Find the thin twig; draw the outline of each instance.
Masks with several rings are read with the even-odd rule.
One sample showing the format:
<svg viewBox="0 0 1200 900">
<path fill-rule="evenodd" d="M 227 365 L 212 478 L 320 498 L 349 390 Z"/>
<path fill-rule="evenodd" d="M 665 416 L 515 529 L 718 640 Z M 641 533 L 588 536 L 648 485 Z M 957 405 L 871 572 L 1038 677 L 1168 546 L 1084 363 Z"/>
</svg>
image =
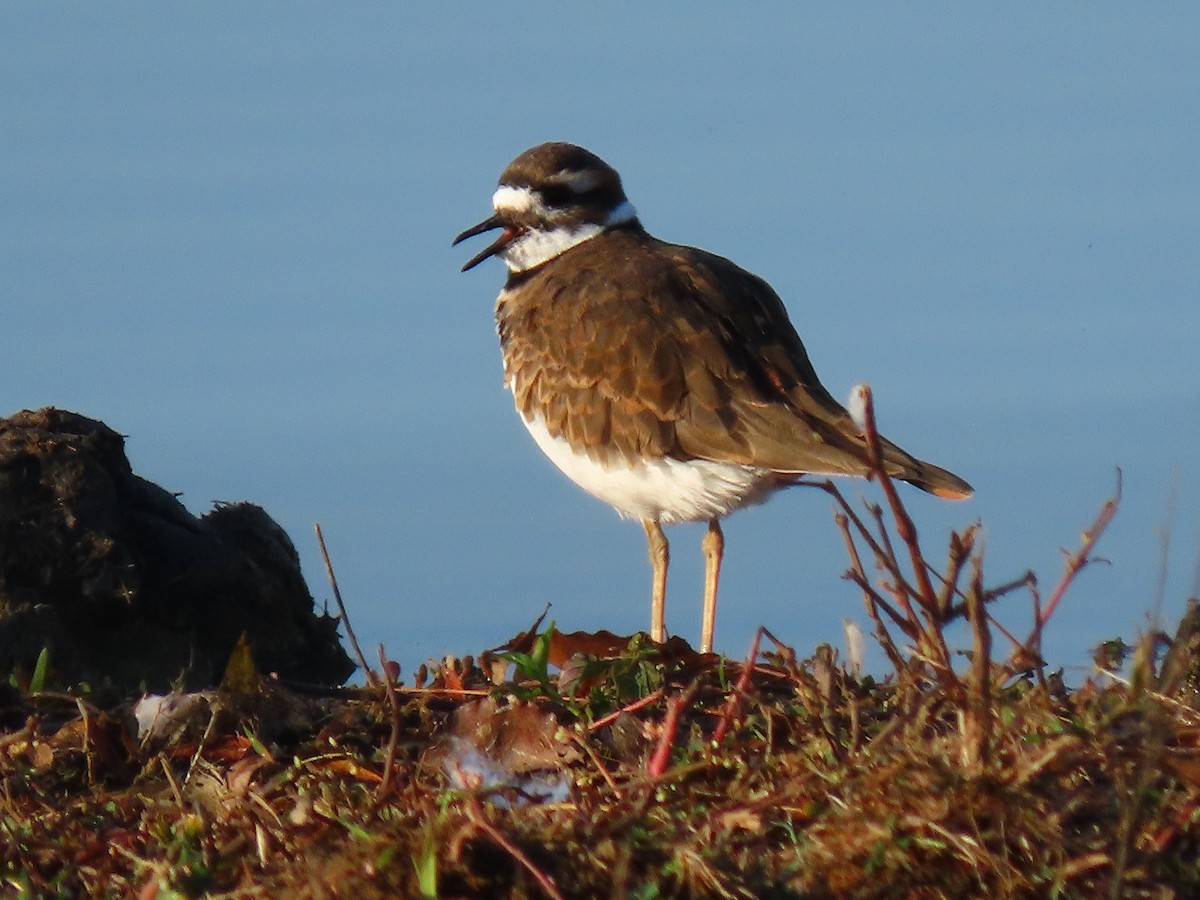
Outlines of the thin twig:
<svg viewBox="0 0 1200 900">
<path fill-rule="evenodd" d="M 961 534 L 951 531 L 946 572 L 943 576 L 935 572 L 942 582 L 942 589 L 938 592 L 937 601 L 938 614 L 944 620 L 951 610 L 954 594 L 959 593 L 958 582 L 965 564 L 974 550 L 977 525 L 972 525 Z"/>
<path fill-rule="evenodd" d="M 530 873 L 546 895 L 555 900 L 564 900 L 564 895 L 559 891 L 552 878 L 545 872 L 538 868 L 526 854 L 487 820 L 480 806 L 477 798 L 472 798 L 473 802 L 468 808 L 473 824 L 487 835 Z"/>
<path fill-rule="evenodd" d="M 987 764 L 992 731 L 991 662 L 992 639 L 987 614 L 983 605 L 982 558 L 976 555 L 972 560 L 971 585 L 967 594 L 968 621 L 972 632 L 973 648 L 968 684 L 968 702 L 966 706 L 966 765 L 969 769 Z"/>
<path fill-rule="evenodd" d="M 1040 599 L 1036 591 L 1036 577 L 1033 572 L 1028 571 L 1023 575 L 995 588 L 984 590 L 980 598 L 985 607 L 1006 595 L 1021 588 L 1028 588 L 1033 595 L 1035 614 L 1040 608 Z M 988 611 L 989 626 L 1007 640 L 1013 649 L 1023 649 L 1024 645 L 1016 636 Z M 954 595 L 962 599 L 962 603 L 955 605 L 951 605 L 947 611 L 945 621 L 949 622 L 968 616 L 966 596 L 956 585 L 953 590 Z"/>
<path fill-rule="evenodd" d="M 374 798 L 374 805 L 378 806 L 386 797 L 395 769 L 395 758 L 399 740 L 401 723 L 399 702 L 395 686 L 391 678 L 387 677 L 388 663 L 383 644 L 377 645 L 383 679 L 383 688 L 388 698 L 392 721 L 390 734 L 386 752 L 383 776 Z"/>
<path fill-rule="evenodd" d="M 205 728 L 198 742 L 194 753 L 191 759 L 182 784 L 182 788 L 187 788 L 195 770 L 201 759 L 204 750 L 213 732 L 217 719 L 218 711 L 214 705 L 210 705 L 210 715 Z"/>
<path fill-rule="evenodd" d="M 596 752 L 584 736 L 574 731 L 569 731 L 568 735 L 584 752 L 613 792 L 618 794 L 620 790 L 618 785 L 600 759 Z"/>
<path fill-rule="evenodd" d="M 666 714 L 663 721 L 657 747 L 647 763 L 647 774 L 652 778 L 659 778 L 666 770 L 674 744 L 681 716 L 685 708 L 691 703 L 699 689 L 699 679 L 693 681 L 683 693 L 675 697 L 668 698 Z"/>
<path fill-rule="evenodd" d="M 1041 659 L 1041 638 L 1044 629 L 1077 574 L 1091 562 L 1091 555 L 1099 539 L 1116 514 L 1121 497 L 1122 479 L 1121 471 L 1118 467 L 1115 494 L 1105 502 L 1091 526 L 1083 534 L 1079 549 L 1067 557 L 1064 567 L 1064 572 L 1047 603 L 1043 606 L 1036 588 L 1032 588 L 1035 605 L 1035 621 L 1033 629 L 1023 646 L 1013 653 L 1031 654 L 1034 658 Z"/>
<path fill-rule="evenodd" d="M 910 639 L 916 640 L 919 634 L 919 628 L 898 613 L 892 605 L 868 582 L 864 572 L 859 568 L 852 568 L 845 573 L 843 577 L 855 583 L 863 592 L 868 603 L 868 608 L 875 607 L 881 608 Z"/>
<path fill-rule="evenodd" d="M 1115 495 L 1107 500 L 1090 528 L 1083 534 L 1079 550 L 1067 559 L 1063 576 L 1042 611 L 1040 618 L 1043 625 L 1050 619 L 1074 577 L 1090 560 L 1090 555 L 1100 537 L 1115 516 L 1121 497 L 1122 481 L 1121 472 L 1118 468 Z"/>
<path fill-rule="evenodd" d="M 182 791 L 171 769 L 168 761 L 164 755 L 160 753 L 157 758 L 163 771 L 174 796 L 177 806 L 181 809 L 187 808 L 186 806 Z"/>
<path fill-rule="evenodd" d="M 909 549 L 920 598 L 929 609 L 933 609 L 936 601 L 934 592 L 926 570 L 927 565 L 920 549 L 915 525 L 899 498 L 892 480 L 883 463 L 881 439 L 876 425 L 872 393 L 869 387 L 862 386 L 864 420 L 870 463 L 889 504 L 899 535 Z"/>
<path fill-rule="evenodd" d="M 847 517 L 842 513 L 835 513 L 835 521 L 842 533 L 851 562 L 851 568 L 844 577 L 855 582 L 863 593 L 865 606 L 875 626 L 877 640 L 898 674 L 904 667 L 903 656 L 898 649 L 879 612 L 881 608 L 911 640 L 915 639 L 911 624 L 900 617 L 899 613 L 878 594 L 868 583 L 856 545 L 850 532 Z"/>
<path fill-rule="evenodd" d="M 93 761 L 91 734 L 91 720 L 89 716 L 89 705 L 80 700 L 75 702 L 82 717 L 83 727 L 83 744 L 82 748 L 86 762 L 87 782 L 89 786 L 94 786 L 96 782 Z"/>
<path fill-rule="evenodd" d="M 898 495 L 894 484 L 883 463 L 882 444 L 875 420 L 872 392 L 868 386 L 862 386 L 863 422 L 872 473 L 879 483 L 887 500 L 898 534 L 908 549 L 916 587 L 915 597 L 927 616 L 922 628 L 923 639 L 921 648 L 936 670 L 942 673 L 947 687 L 955 686 L 957 682 L 950 660 L 950 652 L 946 643 L 936 595 L 929 577 L 929 567 L 923 556 L 916 527 Z"/>
<path fill-rule="evenodd" d="M 643 698 L 604 716 L 592 722 L 588 727 L 589 732 L 596 731 L 612 723 L 623 715 L 635 712 L 662 699 L 665 693 L 664 689 L 660 688 Z"/>
<path fill-rule="evenodd" d="M 882 562 L 900 583 L 904 583 L 903 576 L 887 562 L 887 554 L 834 484 L 828 478 L 820 481 L 797 481 L 799 485 L 818 488 L 831 496 L 854 526 L 855 529 L 867 544 L 878 562 Z M 909 604 L 906 596 L 899 596 L 898 601 L 912 628 L 911 637 L 915 640 L 921 623 Z"/>
<path fill-rule="evenodd" d="M 314 527 L 329 582 L 331 586 L 341 619 L 352 647 L 365 674 L 368 684 L 373 687 L 379 686 L 380 682 L 367 664 L 365 657 L 353 631 L 345 605 L 344 605 L 319 523 L 315 523 Z"/>
<path fill-rule="evenodd" d="M 1011 592 L 1022 588 L 1035 589 L 1037 584 L 1036 575 L 1031 571 L 1027 571 L 1021 576 L 994 588 L 988 589 L 983 598 L 984 604 L 989 604 Z"/>
<path fill-rule="evenodd" d="M 713 733 L 712 740 L 714 746 L 720 745 L 738 713 L 742 699 L 749 687 L 755 663 L 758 657 L 760 643 L 763 633 L 762 627 L 756 630 L 748 656 L 737 681 L 729 696 L 725 710 Z"/>
<path fill-rule="evenodd" d="M 868 511 L 875 522 L 880 544 L 886 553 L 878 562 L 890 571 L 893 577 L 908 594 L 915 593 L 908 585 L 902 571 L 897 564 L 897 560 L 890 533 L 887 528 L 883 515 L 883 507 L 877 503 L 867 504 Z"/>
</svg>

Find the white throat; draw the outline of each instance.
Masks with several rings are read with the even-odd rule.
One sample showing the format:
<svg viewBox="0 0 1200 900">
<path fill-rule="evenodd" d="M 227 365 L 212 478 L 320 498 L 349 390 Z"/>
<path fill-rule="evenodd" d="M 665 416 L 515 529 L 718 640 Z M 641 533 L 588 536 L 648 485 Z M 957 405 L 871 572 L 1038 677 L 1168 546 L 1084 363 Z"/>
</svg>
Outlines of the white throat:
<svg viewBox="0 0 1200 900">
<path fill-rule="evenodd" d="M 548 231 L 536 230 L 529 230 L 506 246 L 500 254 L 509 270 L 514 273 L 523 272 L 537 267 L 579 244 L 601 233 L 606 227 L 598 224 L 586 224 L 573 229 L 563 226 Z"/>
<path fill-rule="evenodd" d="M 530 228 L 510 243 L 499 253 L 510 272 L 519 273 L 535 268 L 611 227 L 633 221 L 637 218 L 636 208 L 626 199 L 610 213 L 603 223 L 586 223 L 574 226 L 561 226 L 545 229 Z M 498 212 L 535 213 L 538 219 L 549 222 L 554 218 L 553 212 L 544 205 L 537 193 L 529 188 L 501 185 L 493 195 L 493 207 Z"/>
</svg>

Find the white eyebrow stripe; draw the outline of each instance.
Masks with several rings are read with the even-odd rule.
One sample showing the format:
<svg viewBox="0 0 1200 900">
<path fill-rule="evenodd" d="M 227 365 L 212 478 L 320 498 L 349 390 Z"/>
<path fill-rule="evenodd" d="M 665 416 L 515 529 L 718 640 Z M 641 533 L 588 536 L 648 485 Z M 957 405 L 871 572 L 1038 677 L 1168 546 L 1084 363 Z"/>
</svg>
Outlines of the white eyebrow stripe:
<svg viewBox="0 0 1200 900">
<path fill-rule="evenodd" d="M 574 194 L 586 194 L 600 184 L 600 177 L 596 172 L 588 170 L 582 171 L 561 170 L 554 178 L 566 184 Z"/>
</svg>

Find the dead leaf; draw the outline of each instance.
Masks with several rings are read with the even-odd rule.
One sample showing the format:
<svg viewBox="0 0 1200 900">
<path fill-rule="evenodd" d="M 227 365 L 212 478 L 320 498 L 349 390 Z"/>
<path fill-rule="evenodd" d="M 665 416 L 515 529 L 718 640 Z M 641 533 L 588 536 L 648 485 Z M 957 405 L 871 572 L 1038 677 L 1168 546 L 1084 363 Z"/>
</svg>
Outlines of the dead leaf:
<svg viewBox="0 0 1200 900">
<path fill-rule="evenodd" d="M 1174 774 L 1194 790 L 1200 789 L 1200 751 L 1195 748 L 1168 747 L 1164 749 L 1163 762 L 1166 766 Z"/>
<path fill-rule="evenodd" d="M 327 771 L 332 772 L 346 778 L 352 779 L 364 783 L 377 784 L 382 780 L 382 776 L 374 770 L 356 763 L 353 759 L 335 758 L 325 762 L 323 768 Z"/>
<path fill-rule="evenodd" d="M 625 654 L 636 635 L 618 635 L 607 630 L 563 632 L 556 630 L 551 634 L 548 662 L 561 670 L 572 657 L 579 655 L 595 658 L 616 658 Z M 665 661 L 679 661 L 690 667 L 716 658 L 714 654 L 700 654 L 682 638 L 675 635 L 662 644 L 654 644 L 646 633 L 642 632 L 643 646 L 653 649 L 649 657 Z M 531 627 L 490 652 L 501 652 L 531 653 L 539 634 L 538 629 L 546 616 L 544 612 Z"/>
<path fill-rule="evenodd" d="M 721 828 L 725 830 L 740 830 L 749 832 L 753 834 L 763 834 L 764 827 L 761 815 L 755 812 L 744 809 L 734 809 L 721 814 L 719 820 Z"/>
<path fill-rule="evenodd" d="M 539 629 L 550 609 L 549 603 L 533 624 L 526 631 L 519 634 L 506 643 L 494 649 L 490 652 L 508 652 L 531 653 L 534 643 L 539 633 Z"/>
<path fill-rule="evenodd" d="M 252 742 L 246 736 L 238 734 L 225 737 L 207 744 L 203 753 L 206 759 L 229 763 L 237 762 L 246 758 L 253 748 Z"/>
<path fill-rule="evenodd" d="M 132 775 L 137 749 L 133 736 L 123 721 L 106 713 L 95 711 L 84 717 L 67 722 L 49 741 L 55 751 L 77 750 L 85 752 L 89 758 L 89 771 L 96 775 L 124 779 Z"/>
<path fill-rule="evenodd" d="M 226 779 L 230 793 L 239 799 L 243 799 L 247 796 L 254 775 L 259 769 L 268 764 L 270 760 L 257 756 L 242 758 L 231 767 Z"/>
<path fill-rule="evenodd" d="M 52 764 L 54 760 L 54 753 L 52 749 L 48 744 L 39 741 L 30 745 L 27 755 L 31 764 L 35 770 L 44 770 L 49 768 Z"/>
</svg>

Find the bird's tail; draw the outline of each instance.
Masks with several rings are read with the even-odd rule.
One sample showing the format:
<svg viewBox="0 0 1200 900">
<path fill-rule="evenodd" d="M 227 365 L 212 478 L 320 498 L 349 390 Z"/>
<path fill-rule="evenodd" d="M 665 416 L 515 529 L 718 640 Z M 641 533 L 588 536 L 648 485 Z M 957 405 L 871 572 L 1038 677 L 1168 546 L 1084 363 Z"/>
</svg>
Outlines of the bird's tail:
<svg viewBox="0 0 1200 900">
<path fill-rule="evenodd" d="M 889 442 L 884 441 L 883 446 L 883 454 L 889 473 L 925 491 L 945 499 L 961 500 L 969 498 L 974 492 L 972 486 L 962 478 L 947 470 L 914 457 Z"/>
</svg>

